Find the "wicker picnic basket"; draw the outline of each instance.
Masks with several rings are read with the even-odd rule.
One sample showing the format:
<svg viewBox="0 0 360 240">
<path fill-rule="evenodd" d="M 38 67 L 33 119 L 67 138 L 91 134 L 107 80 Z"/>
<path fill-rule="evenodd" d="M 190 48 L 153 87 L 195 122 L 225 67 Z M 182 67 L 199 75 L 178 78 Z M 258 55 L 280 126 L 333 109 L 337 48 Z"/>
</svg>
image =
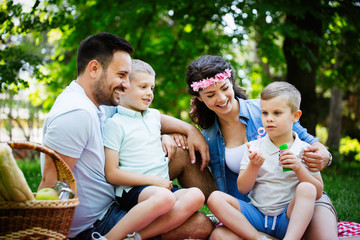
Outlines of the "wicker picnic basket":
<svg viewBox="0 0 360 240">
<path fill-rule="evenodd" d="M 79 200 L 76 196 L 76 183 L 73 175 L 70 169 L 57 153 L 51 149 L 40 145 L 28 142 L 8 142 L 11 148 L 16 149 L 28 149 L 42 152 L 50 156 L 56 166 L 57 180 L 67 182 L 70 188 L 74 191 L 75 195 L 73 199 L 63 200 L 35 200 L 23 202 L 5 201 L 0 201 L 0 239 L 66 239 L 68 235 L 72 220 L 75 208 L 79 203 Z"/>
</svg>

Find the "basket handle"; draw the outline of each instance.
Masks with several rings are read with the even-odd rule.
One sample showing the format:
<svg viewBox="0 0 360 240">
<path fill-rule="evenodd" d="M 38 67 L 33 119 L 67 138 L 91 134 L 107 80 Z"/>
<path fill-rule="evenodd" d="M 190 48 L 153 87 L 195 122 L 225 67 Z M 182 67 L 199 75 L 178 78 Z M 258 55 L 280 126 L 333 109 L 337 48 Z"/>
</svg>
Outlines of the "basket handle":
<svg viewBox="0 0 360 240">
<path fill-rule="evenodd" d="M 76 184 L 74 176 L 71 170 L 68 166 L 56 152 L 50 148 L 39 144 L 29 142 L 19 141 L 9 141 L 8 144 L 12 149 L 27 149 L 42 152 L 50 156 L 55 166 L 57 174 L 57 180 L 67 182 L 69 186 L 74 192 L 74 198 L 76 198 L 77 192 L 76 188 Z"/>
</svg>

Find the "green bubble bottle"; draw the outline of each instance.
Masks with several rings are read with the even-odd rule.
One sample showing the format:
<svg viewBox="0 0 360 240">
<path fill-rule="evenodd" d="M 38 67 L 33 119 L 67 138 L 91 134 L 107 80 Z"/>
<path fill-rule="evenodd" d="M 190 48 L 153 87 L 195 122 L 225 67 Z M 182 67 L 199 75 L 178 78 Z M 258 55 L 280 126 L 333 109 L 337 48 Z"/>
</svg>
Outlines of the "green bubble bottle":
<svg viewBox="0 0 360 240">
<path fill-rule="evenodd" d="M 288 149 L 288 145 L 286 144 L 281 144 L 280 146 L 279 144 L 280 154 L 280 155 L 286 150 Z M 293 171 L 291 170 L 293 169 L 287 168 L 283 168 L 283 172 Z"/>
</svg>

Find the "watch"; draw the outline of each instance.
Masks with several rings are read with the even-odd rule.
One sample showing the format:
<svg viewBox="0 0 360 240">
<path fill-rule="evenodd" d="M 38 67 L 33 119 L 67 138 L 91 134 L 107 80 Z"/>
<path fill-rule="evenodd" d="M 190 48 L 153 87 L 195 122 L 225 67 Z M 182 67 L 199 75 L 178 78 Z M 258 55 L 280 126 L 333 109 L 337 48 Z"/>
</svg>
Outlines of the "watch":
<svg viewBox="0 0 360 240">
<path fill-rule="evenodd" d="M 333 159 L 331 152 L 330 154 L 330 151 L 328 151 L 329 156 L 329 160 L 326 166 L 330 166 L 332 162 L 332 158 Z"/>
</svg>

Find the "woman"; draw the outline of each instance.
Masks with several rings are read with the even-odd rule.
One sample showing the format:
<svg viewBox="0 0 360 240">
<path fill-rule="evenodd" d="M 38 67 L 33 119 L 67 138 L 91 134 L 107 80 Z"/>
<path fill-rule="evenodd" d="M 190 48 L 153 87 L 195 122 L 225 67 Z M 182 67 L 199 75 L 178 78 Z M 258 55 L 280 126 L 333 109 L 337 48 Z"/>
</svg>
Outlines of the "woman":
<svg viewBox="0 0 360 240">
<path fill-rule="evenodd" d="M 186 74 L 186 81 L 188 85 L 188 93 L 194 97 L 192 101 L 193 108 L 190 113 L 190 117 L 194 123 L 203 129 L 203 134 L 209 146 L 210 156 L 210 161 L 209 165 L 220 190 L 240 199 L 246 200 L 247 196 L 239 194 L 236 183 L 243 152 L 247 151 L 246 144 L 249 141 L 256 140 L 262 132 L 261 113 L 259 100 L 248 100 L 244 90 L 235 85 L 235 72 L 232 66 L 222 58 L 218 56 L 211 56 L 207 55 L 199 58 L 189 65 Z M 337 222 L 336 213 L 329 198 L 324 193 L 323 196 L 316 204 L 313 218 L 305 234 L 306 238 L 311 239 L 337 239 Z M 301 140 L 307 142 L 312 146 L 305 150 L 302 159 L 311 171 L 316 171 L 320 170 L 328 163 L 331 156 L 324 146 L 318 142 L 318 139 L 308 134 L 306 129 L 302 128 L 299 123 L 295 123 L 293 128 L 298 134 Z M 212 234 L 212 238 L 223 237 L 228 235 L 232 237 L 236 237 L 230 230 L 223 226 L 214 230 Z"/>
</svg>

